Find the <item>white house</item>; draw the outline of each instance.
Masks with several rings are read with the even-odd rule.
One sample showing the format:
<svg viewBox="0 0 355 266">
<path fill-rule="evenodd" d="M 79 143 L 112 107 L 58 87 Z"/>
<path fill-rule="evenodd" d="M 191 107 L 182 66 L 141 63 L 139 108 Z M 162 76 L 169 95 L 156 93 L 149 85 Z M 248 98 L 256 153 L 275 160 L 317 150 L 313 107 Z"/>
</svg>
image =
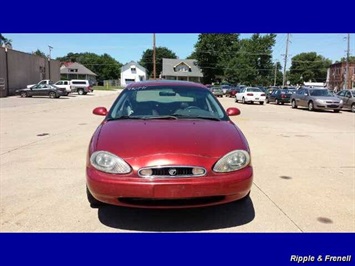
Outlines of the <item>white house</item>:
<svg viewBox="0 0 355 266">
<path fill-rule="evenodd" d="M 121 67 L 121 86 L 125 87 L 126 86 L 132 82 L 143 81 L 147 79 L 146 69 L 137 63 L 133 61 L 130 62 Z"/>
</svg>

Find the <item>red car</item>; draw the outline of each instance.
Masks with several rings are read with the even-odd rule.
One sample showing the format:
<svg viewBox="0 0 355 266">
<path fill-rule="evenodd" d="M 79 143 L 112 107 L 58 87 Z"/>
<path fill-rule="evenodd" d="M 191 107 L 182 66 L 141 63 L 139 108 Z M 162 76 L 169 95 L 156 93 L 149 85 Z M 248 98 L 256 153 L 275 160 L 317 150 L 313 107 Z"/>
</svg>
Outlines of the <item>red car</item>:
<svg viewBox="0 0 355 266">
<path fill-rule="evenodd" d="M 226 203 L 248 197 L 252 185 L 253 173 L 248 143 L 242 132 L 228 117 L 241 114 L 237 108 L 228 108 L 225 112 L 219 102 L 204 85 L 190 82 L 176 81 L 147 81 L 129 84 L 120 94 L 109 111 L 104 107 L 98 107 L 93 110 L 93 114 L 105 116 L 103 121 L 96 130 L 89 144 L 86 169 L 87 183 L 87 197 L 92 207 L 96 207 L 103 203 L 122 206 L 146 208 L 174 208 L 197 207 Z"/>
</svg>

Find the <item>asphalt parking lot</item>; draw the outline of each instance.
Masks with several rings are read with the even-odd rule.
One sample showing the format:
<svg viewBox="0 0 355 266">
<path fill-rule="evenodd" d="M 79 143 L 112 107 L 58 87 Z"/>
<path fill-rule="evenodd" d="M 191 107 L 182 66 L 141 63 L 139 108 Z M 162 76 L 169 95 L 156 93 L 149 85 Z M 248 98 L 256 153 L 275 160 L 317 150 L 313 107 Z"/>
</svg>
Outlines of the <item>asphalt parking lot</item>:
<svg viewBox="0 0 355 266">
<path fill-rule="evenodd" d="M 233 98 L 218 98 L 225 108 L 235 106 L 241 109 L 241 115 L 232 119 L 241 128 L 248 140 L 251 147 L 254 170 L 254 182 L 249 200 L 206 208 L 179 210 L 150 210 L 105 206 L 98 209 L 91 209 L 86 199 L 85 186 L 85 166 L 87 146 L 92 135 L 102 118 L 91 114 L 94 108 L 100 106 L 110 107 L 118 92 L 96 91 L 85 96 L 75 95 L 58 99 L 9 97 L 0 99 L 0 232 L 143 232 L 171 231 L 184 232 L 188 231 L 229 232 L 355 232 L 355 114 L 345 110 L 337 114 L 327 111 L 317 112 L 310 112 L 304 109 L 292 110 L 289 104 L 281 105 L 270 104 L 264 105 L 235 103 Z"/>
</svg>

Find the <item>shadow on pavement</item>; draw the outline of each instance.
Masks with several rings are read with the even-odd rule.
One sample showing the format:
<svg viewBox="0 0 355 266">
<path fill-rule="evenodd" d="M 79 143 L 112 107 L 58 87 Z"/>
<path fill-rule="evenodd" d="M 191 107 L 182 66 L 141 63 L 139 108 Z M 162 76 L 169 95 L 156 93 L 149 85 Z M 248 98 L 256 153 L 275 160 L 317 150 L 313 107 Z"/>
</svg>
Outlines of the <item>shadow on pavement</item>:
<svg viewBox="0 0 355 266">
<path fill-rule="evenodd" d="M 102 206 L 98 210 L 98 217 L 101 223 L 107 226 L 114 228 L 126 230 L 145 231 L 182 231 L 192 231 L 211 230 L 235 227 L 249 223 L 254 219 L 255 213 L 252 201 L 249 196 L 243 200 L 221 205 L 201 208 L 179 209 L 170 210 L 160 209 L 146 209 L 130 208 L 107 205 Z"/>
</svg>

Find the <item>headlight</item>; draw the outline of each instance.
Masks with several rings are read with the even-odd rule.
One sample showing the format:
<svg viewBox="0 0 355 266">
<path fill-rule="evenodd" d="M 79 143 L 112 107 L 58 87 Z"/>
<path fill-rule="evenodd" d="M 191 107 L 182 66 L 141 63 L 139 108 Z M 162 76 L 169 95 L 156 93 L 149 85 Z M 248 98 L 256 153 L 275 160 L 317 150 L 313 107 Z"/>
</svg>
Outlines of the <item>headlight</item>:
<svg viewBox="0 0 355 266">
<path fill-rule="evenodd" d="M 247 166 L 250 162 L 250 156 L 248 152 L 243 150 L 236 150 L 229 153 L 224 156 L 219 160 L 217 162 L 213 168 L 213 171 L 218 172 L 229 172 L 238 170 L 243 168 Z"/>
<path fill-rule="evenodd" d="M 322 103 L 325 103 L 325 101 L 318 99 L 316 99 L 316 102 L 324 104 Z"/>
<path fill-rule="evenodd" d="M 96 151 L 91 155 L 90 160 L 91 164 L 98 170 L 109 173 L 120 174 L 126 174 L 130 172 L 131 172 L 131 168 L 124 160 L 117 156 L 108 152 L 104 151 Z"/>
<path fill-rule="evenodd" d="M 340 104 L 343 104 L 343 100 L 340 100 Z"/>
</svg>

